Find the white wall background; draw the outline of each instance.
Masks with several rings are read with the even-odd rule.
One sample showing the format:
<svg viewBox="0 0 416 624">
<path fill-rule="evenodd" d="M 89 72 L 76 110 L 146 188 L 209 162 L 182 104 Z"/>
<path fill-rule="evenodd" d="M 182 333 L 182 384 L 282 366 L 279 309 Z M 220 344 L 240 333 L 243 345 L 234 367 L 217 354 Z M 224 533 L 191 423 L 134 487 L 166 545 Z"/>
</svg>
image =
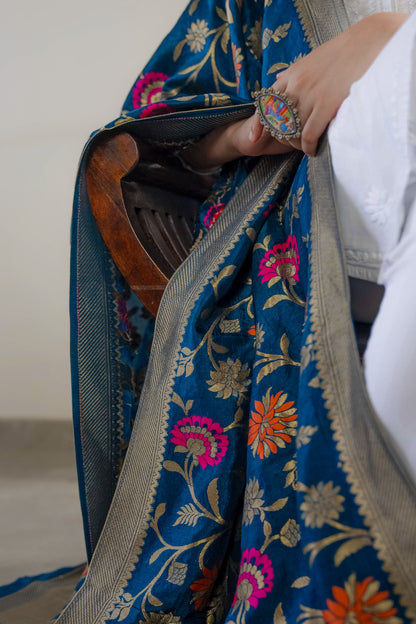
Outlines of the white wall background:
<svg viewBox="0 0 416 624">
<path fill-rule="evenodd" d="M 48 0 L 0 1 L 0 88 L 0 169 L 1 182 L 0 261 L 0 417 L 11 417 L 69 419 L 71 415 L 70 392 L 68 296 L 69 262 L 69 236 L 72 195 L 78 157 L 90 132 L 117 116 L 124 98 L 136 76 L 156 46 L 174 23 L 186 4 L 186 0 Z"/>
</svg>

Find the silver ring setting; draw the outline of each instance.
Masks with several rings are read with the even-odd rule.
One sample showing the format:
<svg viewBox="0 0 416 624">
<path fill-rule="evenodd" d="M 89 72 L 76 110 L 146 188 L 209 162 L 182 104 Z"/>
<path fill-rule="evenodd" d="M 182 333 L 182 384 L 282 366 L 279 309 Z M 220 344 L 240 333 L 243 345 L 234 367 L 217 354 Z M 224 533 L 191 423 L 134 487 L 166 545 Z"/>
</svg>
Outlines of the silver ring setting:
<svg viewBox="0 0 416 624">
<path fill-rule="evenodd" d="M 265 127 L 275 138 L 280 140 L 284 139 L 288 140 L 301 137 L 301 125 L 299 115 L 294 102 L 284 93 L 270 88 L 266 89 L 264 88 L 252 94 L 255 99 L 254 103 L 261 122 Z"/>
</svg>

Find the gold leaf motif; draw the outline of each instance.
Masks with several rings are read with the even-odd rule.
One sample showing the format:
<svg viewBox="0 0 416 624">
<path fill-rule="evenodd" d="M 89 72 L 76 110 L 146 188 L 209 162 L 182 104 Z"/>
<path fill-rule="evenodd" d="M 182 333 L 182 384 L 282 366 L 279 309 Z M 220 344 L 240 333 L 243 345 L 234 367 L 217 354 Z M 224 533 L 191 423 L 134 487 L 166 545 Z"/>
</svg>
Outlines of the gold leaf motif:
<svg viewBox="0 0 416 624">
<path fill-rule="evenodd" d="M 175 462 L 170 460 L 167 460 L 163 462 L 163 467 L 167 470 L 171 472 L 176 472 L 178 473 L 185 478 L 185 475 L 183 470 L 179 464 Z"/>
<path fill-rule="evenodd" d="M 263 528 L 264 534 L 266 538 L 271 536 L 272 532 L 272 528 L 270 522 L 266 521 L 265 521 L 263 525 Z"/>
<path fill-rule="evenodd" d="M 215 478 L 217 479 L 212 480 L 207 489 L 208 500 L 215 515 L 218 519 L 220 517 L 219 504 L 219 497 L 217 483 L 219 478 Z"/>
<path fill-rule="evenodd" d="M 153 606 L 157 607 L 162 606 L 163 603 L 158 599 L 151 594 L 148 594 L 147 598 L 148 598 L 149 603 Z"/>
<path fill-rule="evenodd" d="M 193 403 L 193 400 L 188 400 L 185 406 L 185 407 L 184 411 L 186 415 L 187 415 L 192 407 Z"/>
<path fill-rule="evenodd" d="M 303 588 L 309 585 L 311 581 L 311 578 L 307 576 L 303 576 L 298 578 L 292 583 L 291 587 L 294 588 Z"/>
<path fill-rule="evenodd" d="M 223 354 L 227 353 L 229 350 L 229 349 L 222 345 L 212 342 L 211 346 L 215 352 Z"/>
<path fill-rule="evenodd" d="M 265 508 L 266 511 L 278 511 L 284 508 L 288 500 L 288 497 L 287 497 L 276 500 L 271 506 Z"/>
<path fill-rule="evenodd" d="M 199 518 L 203 516 L 203 514 L 195 508 L 195 506 L 191 503 L 189 503 L 180 508 L 177 513 L 178 517 L 173 524 L 173 526 L 178 526 L 176 525 L 182 524 L 193 527 L 195 526 Z"/>
<path fill-rule="evenodd" d="M 290 343 L 286 333 L 282 335 L 280 343 L 280 348 L 282 352 L 286 355 L 288 352 L 289 345 Z"/>
<path fill-rule="evenodd" d="M 177 405 L 186 413 L 185 406 L 182 399 L 181 398 L 176 392 L 173 392 L 172 397 L 172 401 Z"/>
<path fill-rule="evenodd" d="M 273 41 L 277 43 L 287 36 L 288 34 L 289 29 L 291 25 L 291 22 L 279 26 L 272 35 L 272 37 Z"/>
<path fill-rule="evenodd" d="M 223 106 L 231 104 L 231 99 L 228 95 L 222 94 L 216 94 L 214 93 L 209 95 L 211 105 L 214 106 Z"/>
<path fill-rule="evenodd" d="M 240 407 L 239 407 L 236 412 L 234 417 L 234 421 L 235 423 L 240 422 L 243 416 L 243 409 Z"/>
<path fill-rule="evenodd" d="M 273 624 L 287 624 L 287 621 L 285 616 L 284 615 L 282 607 L 282 603 L 280 603 L 277 607 L 274 613 L 273 622 Z"/>
<path fill-rule="evenodd" d="M 165 503 L 161 503 L 157 506 L 154 517 L 154 521 L 157 522 L 160 517 L 165 513 L 166 508 L 166 504 Z"/>
<path fill-rule="evenodd" d="M 249 238 L 254 242 L 257 236 L 257 233 L 255 229 L 251 228 L 247 228 L 246 233 Z"/>
<path fill-rule="evenodd" d="M 314 433 L 318 430 L 318 426 L 311 426 L 301 426 L 297 434 L 296 446 L 299 448 L 303 445 L 307 445 L 310 441 Z"/>
<path fill-rule="evenodd" d="M 336 552 L 334 556 L 334 560 L 335 566 L 339 566 L 348 556 L 357 552 L 366 546 L 371 546 L 372 543 L 369 537 L 364 536 L 349 540 L 340 546 Z"/>
<path fill-rule="evenodd" d="M 173 53 L 173 58 L 174 62 L 176 62 L 181 54 L 184 46 L 186 42 L 186 39 L 185 39 L 181 41 L 176 45 L 176 46 Z"/>
<path fill-rule="evenodd" d="M 227 16 L 226 14 L 221 8 L 217 7 L 216 6 L 216 11 L 218 15 L 223 21 L 228 22 Z"/>
<path fill-rule="evenodd" d="M 223 279 L 232 275 L 236 269 L 236 265 L 228 265 L 222 269 L 218 276 L 213 279 L 212 284 L 213 289 L 216 297 L 218 298 L 218 288 L 219 284 L 222 280 Z"/>
<path fill-rule="evenodd" d="M 287 474 L 284 488 L 288 487 L 294 483 L 295 479 L 295 472 L 293 471 Z"/>
<path fill-rule="evenodd" d="M 284 471 L 288 471 L 292 470 L 296 468 L 296 461 L 294 460 L 290 460 L 290 461 L 286 463 L 283 469 Z"/>
<path fill-rule="evenodd" d="M 190 7 L 189 11 L 189 15 L 192 15 L 196 10 L 198 6 L 200 0 L 193 0 L 193 1 Z"/>
<path fill-rule="evenodd" d="M 266 301 L 263 307 L 263 310 L 268 309 L 275 306 L 275 305 L 281 301 L 289 299 L 286 295 L 282 294 L 276 294 L 278 295 L 274 295 L 268 299 Z"/>
<path fill-rule="evenodd" d="M 227 54 L 227 49 L 228 43 L 230 39 L 230 32 L 228 28 L 227 28 L 221 37 L 221 47 L 224 53 Z"/>
<path fill-rule="evenodd" d="M 297 619 L 298 622 L 302 621 L 302 624 L 325 624 L 324 620 L 322 616 L 322 610 L 314 609 L 300 605 L 300 607 L 303 613 L 300 614 Z"/>
<path fill-rule="evenodd" d="M 270 42 L 273 32 L 271 29 L 267 28 L 265 28 L 263 32 L 262 43 L 262 48 L 265 49 L 267 48 Z"/>
<path fill-rule="evenodd" d="M 257 377 L 257 383 L 259 383 L 263 378 L 269 374 L 270 374 L 279 367 L 285 365 L 286 363 L 285 359 L 281 356 L 279 357 L 282 359 L 277 360 L 266 365 L 261 369 Z"/>
<path fill-rule="evenodd" d="M 166 547 L 162 547 L 154 552 L 150 558 L 149 561 L 149 565 L 153 564 L 162 553 L 166 551 Z"/>
<path fill-rule="evenodd" d="M 269 74 L 274 73 L 280 72 L 281 70 L 285 69 L 290 66 L 286 63 L 284 63 L 280 62 L 275 64 L 270 67 L 267 73 Z"/>
</svg>

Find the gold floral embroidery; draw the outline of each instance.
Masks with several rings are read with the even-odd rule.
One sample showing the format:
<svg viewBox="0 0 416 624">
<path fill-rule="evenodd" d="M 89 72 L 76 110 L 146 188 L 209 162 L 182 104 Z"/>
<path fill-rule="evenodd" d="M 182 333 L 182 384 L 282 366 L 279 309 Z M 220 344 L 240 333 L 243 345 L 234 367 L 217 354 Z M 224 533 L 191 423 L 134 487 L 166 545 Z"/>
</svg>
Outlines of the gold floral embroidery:
<svg viewBox="0 0 416 624">
<path fill-rule="evenodd" d="M 196 53 L 201 51 L 205 47 L 206 43 L 206 39 L 209 33 L 209 29 L 208 24 L 205 20 L 201 20 L 197 19 L 196 22 L 192 23 L 186 34 L 186 40 L 192 52 Z"/>
<path fill-rule="evenodd" d="M 339 494 L 340 486 L 334 487 L 332 481 L 325 484 L 321 482 L 316 486 L 313 485 L 306 490 L 304 501 L 299 508 L 303 511 L 302 516 L 305 521 L 305 525 L 314 528 L 322 528 L 323 525 L 331 520 L 338 520 L 340 512 L 344 511 L 343 503 L 346 499 Z"/>
<path fill-rule="evenodd" d="M 225 361 L 220 361 L 218 370 L 210 371 L 211 379 L 206 382 L 211 386 L 209 390 L 217 393 L 215 397 L 219 398 L 227 399 L 232 396 L 239 397 L 246 392 L 251 382 L 249 378 L 250 370 L 247 363 L 242 364 L 240 360 L 233 360 L 229 358 Z"/>
<path fill-rule="evenodd" d="M 259 482 L 255 479 L 250 479 L 245 491 L 243 514 L 243 525 L 250 525 L 256 515 L 259 515 L 262 522 L 265 518 L 265 514 L 263 508 L 264 502 L 263 498 L 264 490 L 259 488 Z"/>
<path fill-rule="evenodd" d="M 294 519 L 289 519 L 282 528 L 280 532 L 280 539 L 283 544 L 288 547 L 292 548 L 296 546 L 300 539 L 300 528 Z"/>
<path fill-rule="evenodd" d="M 224 54 L 228 54 L 228 45 L 230 41 L 229 24 L 233 22 L 232 12 L 227 1 L 225 13 L 220 7 L 217 7 L 217 13 L 223 22 L 219 27 L 209 30 L 206 20 L 196 20 L 188 30 L 184 39 L 178 42 L 173 53 L 173 59 L 176 63 L 181 55 L 186 44 L 188 44 L 192 52 L 197 53 L 201 52 L 206 46 L 208 37 L 213 36 L 206 53 L 200 61 L 185 68 L 179 71 L 179 75 L 189 75 L 185 83 L 173 89 L 165 94 L 167 98 L 176 97 L 184 88 L 189 82 L 195 82 L 202 68 L 210 63 L 211 69 L 216 91 L 221 94 L 220 83 L 228 87 L 236 87 L 237 83 L 228 80 L 223 76 L 218 68 L 216 59 L 217 47 L 219 43 Z M 238 58 L 234 58 L 238 65 Z"/>
<path fill-rule="evenodd" d="M 347 557 L 372 544 L 372 540 L 368 530 L 356 528 L 342 524 L 339 520 L 340 513 L 344 510 L 343 504 L 346 499 L 339 493 L 340 487 L 334 486 L 332 480 L 326 484 L 322 482 L 308 487 L 301 483 L 297 482 L 297 490 L 305 494 L 304 502 L 299 506 L 306 526 L 319 529 L 328 524 L 338 531 L 317 541 L 307 544 L 304 549 L 305 554 L 310 553 L 310 566 L 312 566 L 317 555 L 324 549 L 339 542 L 343 542 L 337 549 L 334 555 L 334 566 L 339 566 Z"/>
</svg>

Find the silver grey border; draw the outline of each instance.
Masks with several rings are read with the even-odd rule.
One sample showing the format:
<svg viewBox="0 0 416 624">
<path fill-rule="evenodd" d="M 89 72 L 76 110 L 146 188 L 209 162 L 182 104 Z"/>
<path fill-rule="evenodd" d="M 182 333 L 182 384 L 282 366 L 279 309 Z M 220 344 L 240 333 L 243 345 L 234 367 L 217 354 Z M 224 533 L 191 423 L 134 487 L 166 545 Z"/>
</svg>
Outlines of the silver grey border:
<svg viewBox="0 0 416 624">
<path fill-rule="evenodd" d="M 357 350 L 349 303 L 349 286 L 335 203 L 331 173 L 329 148 L 325 147 L 320 156 L 309 161 L 309 173 L 313 207 L 311 229 L 311 293 L 310 304 L 313 334 L 316 341 L 316 357 L 323 395 L 342 464 L 361 514 L 373 537 L 376 550 L 410 620 L 416 623 L 416 487 L 399 459 L 370 402 Z"/>
</svg>

